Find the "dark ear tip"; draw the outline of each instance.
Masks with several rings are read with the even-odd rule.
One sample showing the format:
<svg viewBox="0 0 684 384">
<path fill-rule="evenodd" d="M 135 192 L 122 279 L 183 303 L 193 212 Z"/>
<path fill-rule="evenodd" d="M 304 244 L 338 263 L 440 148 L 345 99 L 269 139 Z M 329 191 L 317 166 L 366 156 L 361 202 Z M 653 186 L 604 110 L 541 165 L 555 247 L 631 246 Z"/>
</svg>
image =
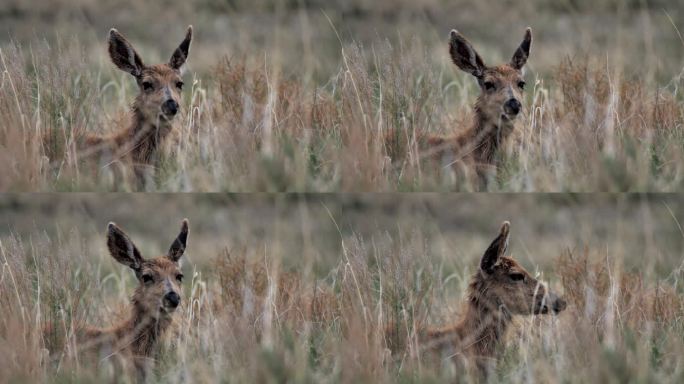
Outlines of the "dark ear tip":
<svg viewBox="0 0 684 384">
<path fill-rule="evenodd" d="M 460 36 L 460 34 L 456 29 L 452 29 L 450 33 L 450 38 L 452 41 L 456 39 Z"/>
<path fill-rule="evenodd" d="M 188 229 L 189 224 L 189 220 L 186 218 L 185 217 L 182 221 L 182 225 L 181 228 L 183 231 L 187 231 Z"/>
<path fill-rule="evenodd" d="M 507 236 L 510 230 L 510 222 L 508 221 L 504 221 L 501 226 L 500 233 L 501 234 L 505 236 Z"/>
<path fill-rule="evenodd" d="M 116 229 L 117 227 L 117 225 L 113 222 L 109 222 L 107 227 L 110 232 Z"/>
</svg>

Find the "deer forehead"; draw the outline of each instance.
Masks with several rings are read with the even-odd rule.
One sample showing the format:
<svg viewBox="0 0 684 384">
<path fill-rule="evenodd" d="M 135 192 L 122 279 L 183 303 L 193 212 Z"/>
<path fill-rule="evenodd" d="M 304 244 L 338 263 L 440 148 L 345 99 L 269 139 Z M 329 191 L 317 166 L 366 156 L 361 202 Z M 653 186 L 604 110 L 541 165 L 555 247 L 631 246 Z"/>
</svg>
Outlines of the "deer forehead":
<svg viewBox="0 0 684 384">
<path fill-rule="evenodd" d="M 143 79 L 153 79 L 160 82 L 164 83 L 168 83 L 180 80 L 181 78 L 180 73 L 176 70 L 170 67 L 166 64 L 160 64 L 147 67 L 143 70 Z"/>
<path fill-rule="evenodd" d="M 487 69 L 484 74 L 485 77 L 485 81 L 494 79 L 509 82 L 516 82 L 522 79 L 522 73 L 506 64 Z"/>
<path fill-rule="evenodd" d="M 166 256 L 162 256 L 157 258 L 145 261 L 142 268 L 142 273 L 148 272 L 152 272 L 163 275 L 167 275 L 179 272 L 179 266 L 174 262 L 170 260 Z"/>
<path fill-rule="evenodd" d="M 509 273 L 514 272 L 523 273 L 527 274 L 527 271 L 518 263 L 513 259 L 509 257 L 501 257 L 498 263 L 498 267 L 502 272 Z"/>
</svg>

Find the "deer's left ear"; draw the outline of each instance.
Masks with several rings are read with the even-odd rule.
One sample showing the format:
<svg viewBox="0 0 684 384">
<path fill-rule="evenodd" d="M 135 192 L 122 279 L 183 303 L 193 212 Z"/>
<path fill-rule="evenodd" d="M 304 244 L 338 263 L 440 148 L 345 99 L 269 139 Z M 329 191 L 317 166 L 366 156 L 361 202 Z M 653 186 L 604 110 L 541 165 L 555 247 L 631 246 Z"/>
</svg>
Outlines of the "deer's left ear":
<svg viewBox="0 0 684 384">
<path fill-rule="evenodd" d="M 178 47 L 173 54 L 169 62 L 169 67 L 179 70 L 185 63 L 189 54 L 190 47 L 191 43 L 193 30 L 192 26 L 189 26 L 186 34 L 185 38 Z"/>
<path fill-rule="evenodd" d="M 452 60 L 457 67 L 479 79 L 483 76 L 486 67 L 482 59 L 470 42 L 461 34 L 455 30 L 451 30 L 450 37 L 449 49 Z"/>
<path fill-rule="evenodd" d="M 142 60 L 130 42 L 120 33 L 116 29 L 112 28 L 109 33 L 108 42 L 108 52 L 113 63 L 120 69 L 131 74 L 138 79 L 141 75 L 145 66 Z"/>
<path fill-rule="evenodd" d="M 490 245 L 482 257 L 480 267 L 483 272 L 488 273 L 494 272 L 492 271 L 499 258 L 505 254 L 508 246 L 510 226 L 510 222 L 506 221 L 501 226 L 499 234 Z"/>
<path fill-rule="evenodd" d="M 168 252 L 167 257 L 173 261 L 177 263 L 183 255 L 185 251 L 187 245 L 188 229 L 188 219 L 183 219 L 181 227 L 181 231 L 177 237 L 172 244 Z"/>
<path fill-rule="evenodd" d="M 512 57 L 510 65 L 515 69 L 521 70 L 524 66 L 529 58 L 532 40 L 531 28 L 527 27 L 524 38 L 522 42 Z"/>
</svg>

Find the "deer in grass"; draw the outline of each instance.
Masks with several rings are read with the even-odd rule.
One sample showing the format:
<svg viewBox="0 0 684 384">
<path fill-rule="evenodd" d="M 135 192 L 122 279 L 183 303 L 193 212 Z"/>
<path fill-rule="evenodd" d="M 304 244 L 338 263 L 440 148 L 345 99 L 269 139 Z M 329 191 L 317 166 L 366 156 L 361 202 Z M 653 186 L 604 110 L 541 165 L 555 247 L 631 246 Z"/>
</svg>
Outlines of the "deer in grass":
<svg viewBox="0 0 684 384">
<path fill-rule="evenodd" d="M 455 30 L 451 30 L 449 49 L 454 64 L 463 71 L 476 77 L 481 92 L 474 107 L 474 120 L 468 128 L 456 134 L 444 136 L 440 135 L 428 135 L 423 142 L 427 156 L 437 158 L 443 167 L 448 167 L 457 163 L 476 166 L 477 175 L 484 176 L 497 166 L 496 155 L 510 137 L 515 128 L 515 123 L 522 110 L 523 93 L 525 86 L 523 69 L 529 57 L 532 41 L 531 29 L 527 28 L 522 42 L 515 52 L 510 62 L 494 67 L 487 66 L 472 45 L 462 34 Z"/>
<path fill-rule="evenodd" d="M 143 183 L 155 166 L 157 154 L 167 138 L 174 134 L 174 122 L 179 111 L 181 94 L 184 84 L 181 71 L 189 54 L 193 31 L 192 26 L 189 26 L 184 39 L 174 52 L 168 63 L 148 66 L 144 64 L 140 56 L 129 41 L 115 29 L 110 30 L 108 40 L 108 49 L 111 60 L 119 69 L 132 75 L 135 79 L 139 88 L 139 92 L 131 108 L 131 123 L 126 127 L 107 136 L 87 135 L 84 142 L 86 152 L 99 154 L 101 159 L 107 164 L 121 160 L 132 163 L 135 175 L 139 185 Z"/>
<path fill-rule="evenodd" d="M 188 219 L 183 219 L 181 227 L 181 231 L 166 254 L 155 258 L 145 259 L 127 234 L 114 223 L 109 223 L 107 231 L 107 246 L 112 258 L 133 270 L 138 280 L 138 285 L 131 299 L 130 313 L 127 319 L 108 328 L 78 327 L 75 331 L 75 348 L 80 353 L 100 361 L 111 361 L 120 368 L 124 367 L 139 378 L 144 378 L 153 360 L 160 339 L 172 324 L 173 316 L 181 302 L 181 285 L 183 277 L 179 262 L 186 249 L 188 234 Z M 54 326 L 50 325 L 46 331 L 55 332 Z"/>
<path fill-rule="evenodd" d="M 477 374 L 485 374 L 496 359 L 506 332 L 511 324 L 514 315 L 523 315 L 558 314 L 566 308 L 566 302 L 556 294 L 550 291 L 543 283 L 536 279 L 511 257 L 505 255 L 509 240 L 510 223 L 506 221 L 502 225 L 498 235 L 487 249 L 481 259 L 478 270 L 472 277 L 468 287 L 467 297 L 462 318 L 456 323 L 440 327 L 419 327 L 416 333 L 419 349 L 465 366 L 476 368 Z M 395 324 L 388 329 L 388 338 L 391 347 L 396 350 L 392 343 L 398 341 L 397 328 Z"/>
</svg>

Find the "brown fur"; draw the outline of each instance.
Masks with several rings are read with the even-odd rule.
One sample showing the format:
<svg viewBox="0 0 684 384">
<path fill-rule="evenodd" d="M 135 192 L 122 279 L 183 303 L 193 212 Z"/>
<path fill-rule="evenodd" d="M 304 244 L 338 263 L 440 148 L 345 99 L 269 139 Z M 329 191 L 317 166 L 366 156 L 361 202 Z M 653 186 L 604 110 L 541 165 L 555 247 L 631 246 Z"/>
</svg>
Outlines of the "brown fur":
<svg viewBox="0 0 684 384">
<path fill-rule="evenodd" d="M 157 151 L 161 148 L 166 140 L 174 134 L 174 121 L 180 107 L 182 84 L 181 69 L 187 57 L 192 37 L 192 29 L 190 25 L 184 40 L 176 50 L 168 63 L 146 66 L 136 51 L 124 36 L 114 29 L 109 33 L 109 53 L 114 65 L 134 76 L 139 87 L 139 93 L 131 108 L 131 123 L 119 131 L 103 136 L 91 134 L 86 136 L 83 145 L 86 153 L 95 155 L 107 163 L 119 161 L 132 165 L 139 182 L 143 181 L 146 170 L 153 169 L 155 164 Z M 166 103 L 175 104 L 175 108 L 168 108 Z"/>
<path fill-rule="evenodd" d="M 427 156 L 434 157 L 447 166 L 460 162 L 476 166 L 478 173 L 496 167 L 496 154 L 509 138 L 514 130 L 516 118 L 521 111 L 522 106 L 524 82 L 522 69 L 528 58 L 531 45 L 531 31 L 528 27 L 523 41 L 509 63 L 493 67 L 486 66 L 471 44 L 457 31 L 451 31 L 450 50 L 452 60 L 462 70 L 475 76 L 482 91 L 474 107 L 474 119 L 471 126 L 460 132 L 449 135 L 427 135 L 422 141 Z M 514 113 L 507 105 L 510 99 L 518 103 L 519 109 Z"/>
<path fill-rule="evenodd" d="M 97 362 L 112 361 L 119 370 L 123 369 L 136 373 L 139 378 L 144 378 L 151 365 L 159 341 L 172 323 L 174 313 L 180 301 L 182 275 L 178 261 L 183 254 L 187 244 L 188 224 L 187 219 L 182 222 L 181 231 L 166 255 L 144 260 L 136 247 L 124 232 L 112 222 L 108 227 L 107 243 L 111 256 L 119 262 L 133 269 L 140 282 L 131 299 L 130 313 L 127 319 L 108 328 L 100 328 L 88 326 L 79 327 L 75 333 L 76 350 L 88 360 L 93 360 Z M 170 295 L 176 294 L 177 301 L 171 305 Z M 46 331 L 51 332 L 51 326 Z"/>
<path fill-rule="evenodd" d="M 418 329 L 418 341 L 422 350 L 448 360 L 471 362 L 481 373 L 485 373 L 495 358 L 502 341 L 514 315 L 524 315 L 558 313 L 566 308 L 566 302 L 553 293 L 548 291 L 544 284 L 533 277 L 512 258 L 503 256 L 507 247 L 510 223 L 504 222 L 498 235 L 483 256 L 478 270 L 472 278 L 468 289 L 463 318 L 458 322 L 440 327 L 426 327 Z M 389 331 L 388 340 L 396 340 L 398 336 Z"/>
</svg>

